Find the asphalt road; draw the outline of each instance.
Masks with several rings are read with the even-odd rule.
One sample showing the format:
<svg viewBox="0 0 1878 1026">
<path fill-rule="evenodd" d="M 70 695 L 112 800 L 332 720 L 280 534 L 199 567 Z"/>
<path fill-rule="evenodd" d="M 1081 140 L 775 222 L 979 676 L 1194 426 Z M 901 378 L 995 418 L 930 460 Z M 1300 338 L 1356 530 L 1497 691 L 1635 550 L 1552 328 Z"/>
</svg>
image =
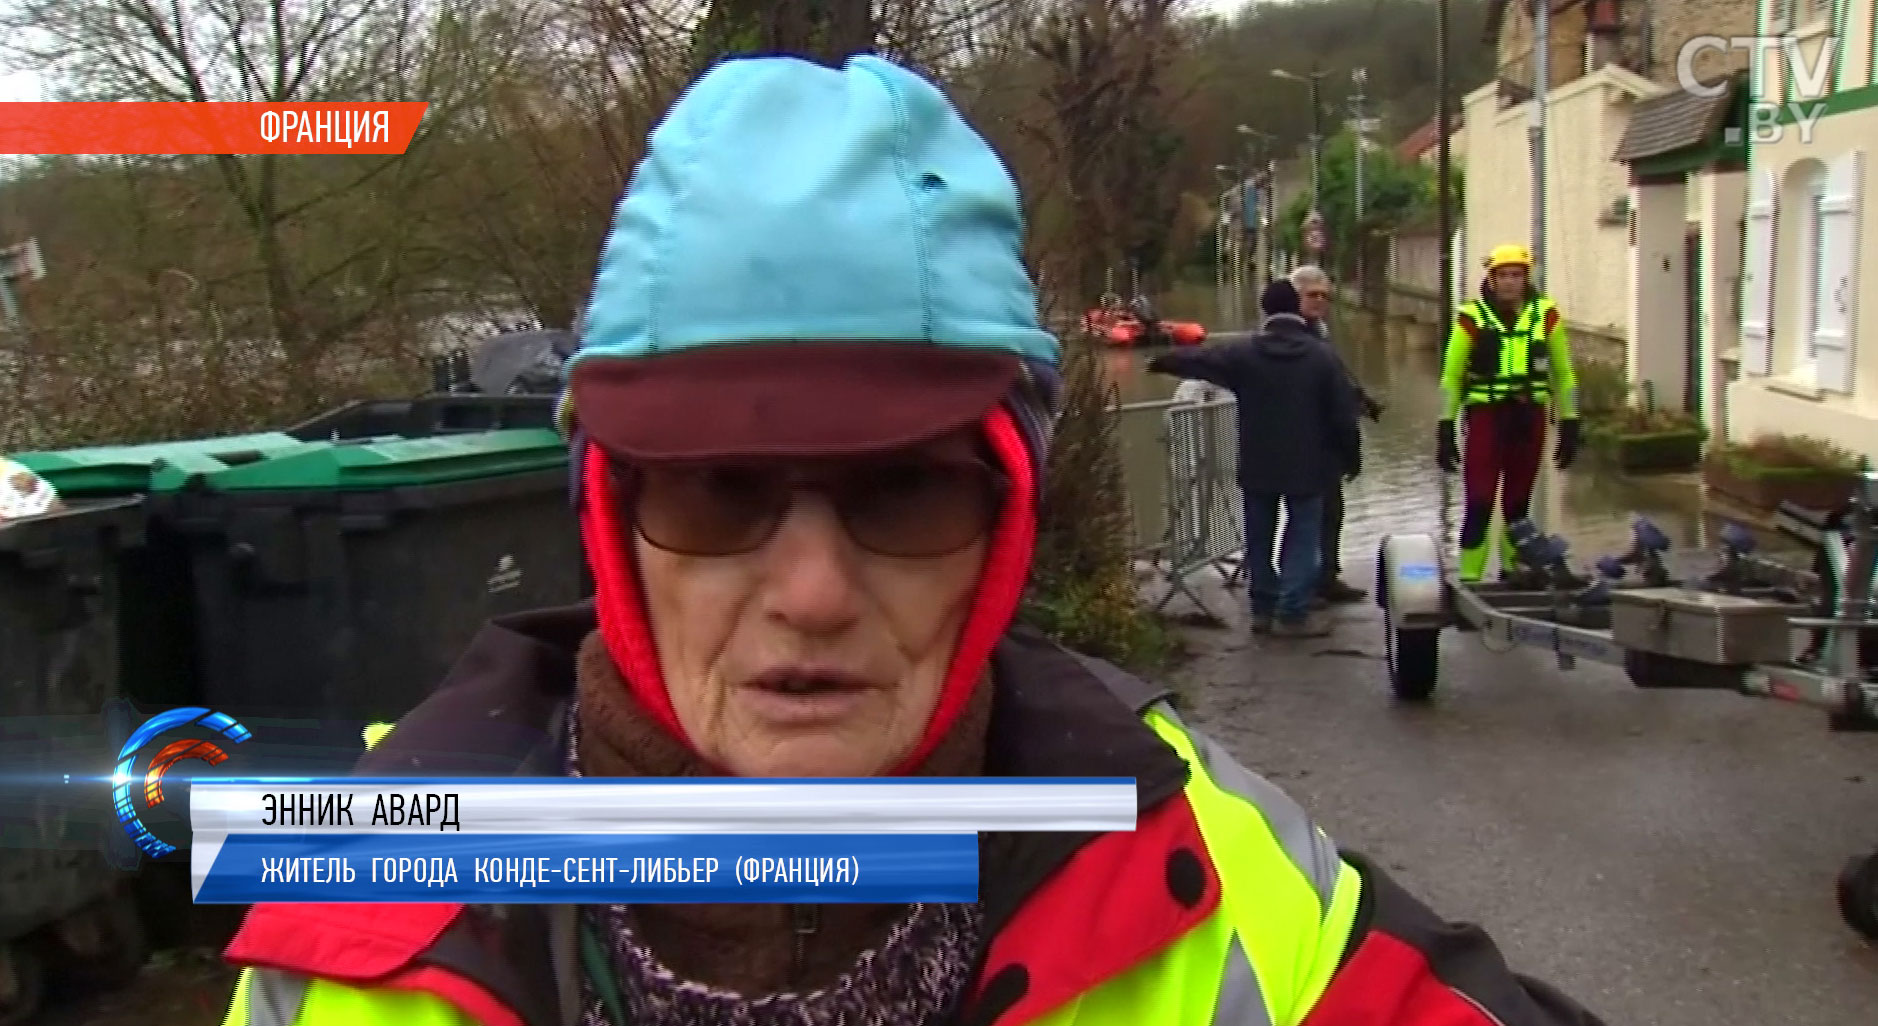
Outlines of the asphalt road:
<svg viewBox="0 0 1878 1026">
<path fill-rule="evenodd" d="M 1310 641 L 1254 639 L 1242 628 L 1191 631 L 1196 657 L 1173 676 L 1189 718 L 1311 809 L 1340 844 L 1369 853 L 1445 916 L 1485 925 L 1516 968 L 1560 985 L 1612 1023 L 1660 1026 L 1857 1026 L 1878 1021 L 1878 953 L 1840 921 L 1833 883 L 1848 857 L 1878 849 L 1878 734 L 1832 734 L 1821 712 L 1724 693 L 1635 690 L 1617 669 L 1583 664 L 1567 675 L 1539 652 L 1489 653 L 1474 634 L 1443 632 L 1443 683 L 1429 708 L 1399 708 L 1388 698 L 1377 609 L 1368 603 L 1343 609 L 1335 636 Z M 1215 592 L 1212 606 L 1236 611 L 1238 599 Z"/>
</svg>

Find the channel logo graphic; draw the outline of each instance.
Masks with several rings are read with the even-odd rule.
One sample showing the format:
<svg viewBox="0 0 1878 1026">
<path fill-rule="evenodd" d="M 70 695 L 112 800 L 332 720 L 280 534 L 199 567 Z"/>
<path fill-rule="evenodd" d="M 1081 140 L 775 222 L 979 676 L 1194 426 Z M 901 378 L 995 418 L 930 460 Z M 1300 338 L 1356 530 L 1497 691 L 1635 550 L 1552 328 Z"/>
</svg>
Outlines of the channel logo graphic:
<svg viewBox="0 0 1878 1026">
<path fill-rule="evenodd" d="M 114 778 L 113 799 L 120 824 L 137 847 L 148 857 L 159 858 L 179 850 L 147 830 L 137 805 L 140 792 L 144 811 L 161 806 L 165 801 L 164 778 L 178 763 L 195 760 L 214 766 L 225 762 L 229 757 L 223 741 L 230 745 L 243 743 L 251 737 L 249 729 L 225 714 L 197 706 L 166 711 L 145 722 L 133 732 L 120 750 Z M 180 739 L 157 750 L 140 776 L 134 768 L 144 749 L 165 732 L 198 725 L 221 736 L 217 739 Z"/>
</svg>

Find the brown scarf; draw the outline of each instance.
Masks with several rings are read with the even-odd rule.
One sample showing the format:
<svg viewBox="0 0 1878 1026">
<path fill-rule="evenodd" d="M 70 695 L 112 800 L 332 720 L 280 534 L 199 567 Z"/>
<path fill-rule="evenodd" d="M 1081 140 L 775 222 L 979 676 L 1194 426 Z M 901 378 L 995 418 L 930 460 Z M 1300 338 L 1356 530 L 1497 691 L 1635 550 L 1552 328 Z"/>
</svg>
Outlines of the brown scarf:
<svg viewBox="0 0 1878 1026">
<path fill-rule="evenodd" d="M 790 990 L 799 992 L 825 986 L 851 968 L 862 953 L 880 945 L 910 910 L 906 905 L 835 904 L 816 906 L 676 904 L 634 906 L 633 929 L 671 972 L 695 982 L 753 997 Z M 597 632 L 585 639 L 579 654 L 576 691 L 579 771 L 582 776 L 686 777 L 714 775 L 698 757 L 662 730 L 632 697 Z M 979 686 L 951 730 L 916 773 L 921 776 L 978 776 L 983 770 L 992 688 Z"/>
</svg>

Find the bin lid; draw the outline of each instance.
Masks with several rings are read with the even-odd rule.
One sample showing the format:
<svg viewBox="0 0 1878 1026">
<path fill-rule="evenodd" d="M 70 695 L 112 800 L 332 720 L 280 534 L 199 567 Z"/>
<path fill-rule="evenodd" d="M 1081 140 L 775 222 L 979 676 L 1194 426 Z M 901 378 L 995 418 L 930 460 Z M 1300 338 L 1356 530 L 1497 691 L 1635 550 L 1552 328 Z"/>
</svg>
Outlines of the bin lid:
<svg viewBox="0 0 1878 1026">
<path fill-rule="evenodd" d="M 415 438 L 366 439 L 354 442 L 297 443 L 293 450 L 270 452 L 265 459 L 198 473 L 183 464 L 165 464 L 157 469 L 151 479 L 157 491 L 177 491 L 188 485 L 214 492 L 338 490 L 372 490 L 427 485 L 536 471 L 565 469 L 568 459 L 567 441 L 553 429 L 529 428 Z"/>
<path fill-rule="evenodd" d="M 145 500 L 140 496 L 115 496 L 67 501 L 59 509 L 37 516 L 0 523 L 0 553 L 48 553 L 65 547 L 81 538 L 95 544 L 100 528 L 109 528 L 119 548 L 139 546 L 144 540 L 142 504 Z"/>
<path fill-rule="evenodd" d="M 158 465 L 182 465 L 199 474 L 254 460 L 264 455 L 307 444 L 283 432 L 254 434 L 126 446 L 104 446 L 15 454 L 10 458 L 48 481 L 61 494 L 71 496 L 121 495 L 160 489 L 154 482 Z"/>
</svg>

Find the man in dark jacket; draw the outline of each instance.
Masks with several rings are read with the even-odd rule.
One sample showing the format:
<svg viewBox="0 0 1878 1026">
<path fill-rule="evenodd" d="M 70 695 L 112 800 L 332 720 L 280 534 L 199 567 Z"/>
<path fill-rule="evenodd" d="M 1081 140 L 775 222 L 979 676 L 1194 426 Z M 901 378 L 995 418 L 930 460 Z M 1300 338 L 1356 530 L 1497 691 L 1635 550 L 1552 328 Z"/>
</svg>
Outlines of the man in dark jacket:
<svg viewBox="0 0 1878 1026">
<path fill-rule="evenodd" d="M 1327 496 L 1361 470 L 1357 402 L 1337 358 L 1312 330 L 1300 312 L 1299 294 L 1289 280 L 1281 279 L 1268 286 L 1260 305 L 1268 314 L 1256 336 L 1202 348 L 1178 349 L 1158 356 L 1147 365 L 1150 371 L 1205 380 L 1231 391 L 1236 396 L 1238 421 L 1238 478 L 1243 497 L 1253 631 L 1291 637 L 1320 637 L 1330 633 L 1328 624 L 1312 605 L 1321 577 L 1323 506 Z M 1273 545 L 1281 503 L 1287 516 L 1276 572 L 1273 568 Z"/>
<path fill-rule="evenodd" d="M 1347 604 L 1362 601 L 1368 596 L 1366 591 L 1342 581 L 1341 546 L 1345 507 L 1342 489 L 1338 487 L 1326 495 L 1323 522 L 1323 567 L 1317 600 L 1320 605 Z M 1305 265 L 1297 268 L 1288 276 L 1299 295 L 1300 311 L 1315 334 L 1320 336 L 1334 356 L 1336 351 L 1329 337 L 1328 318 L 1332 303 L 1332 286 L 1328 274 L 1316 265 Z M 1379 422 L 1383 405 L 1371 396 L 1338 355 L 1338 362 L 1353 392 L 1360 411 L 1365 418 Z"/>
</svg>

